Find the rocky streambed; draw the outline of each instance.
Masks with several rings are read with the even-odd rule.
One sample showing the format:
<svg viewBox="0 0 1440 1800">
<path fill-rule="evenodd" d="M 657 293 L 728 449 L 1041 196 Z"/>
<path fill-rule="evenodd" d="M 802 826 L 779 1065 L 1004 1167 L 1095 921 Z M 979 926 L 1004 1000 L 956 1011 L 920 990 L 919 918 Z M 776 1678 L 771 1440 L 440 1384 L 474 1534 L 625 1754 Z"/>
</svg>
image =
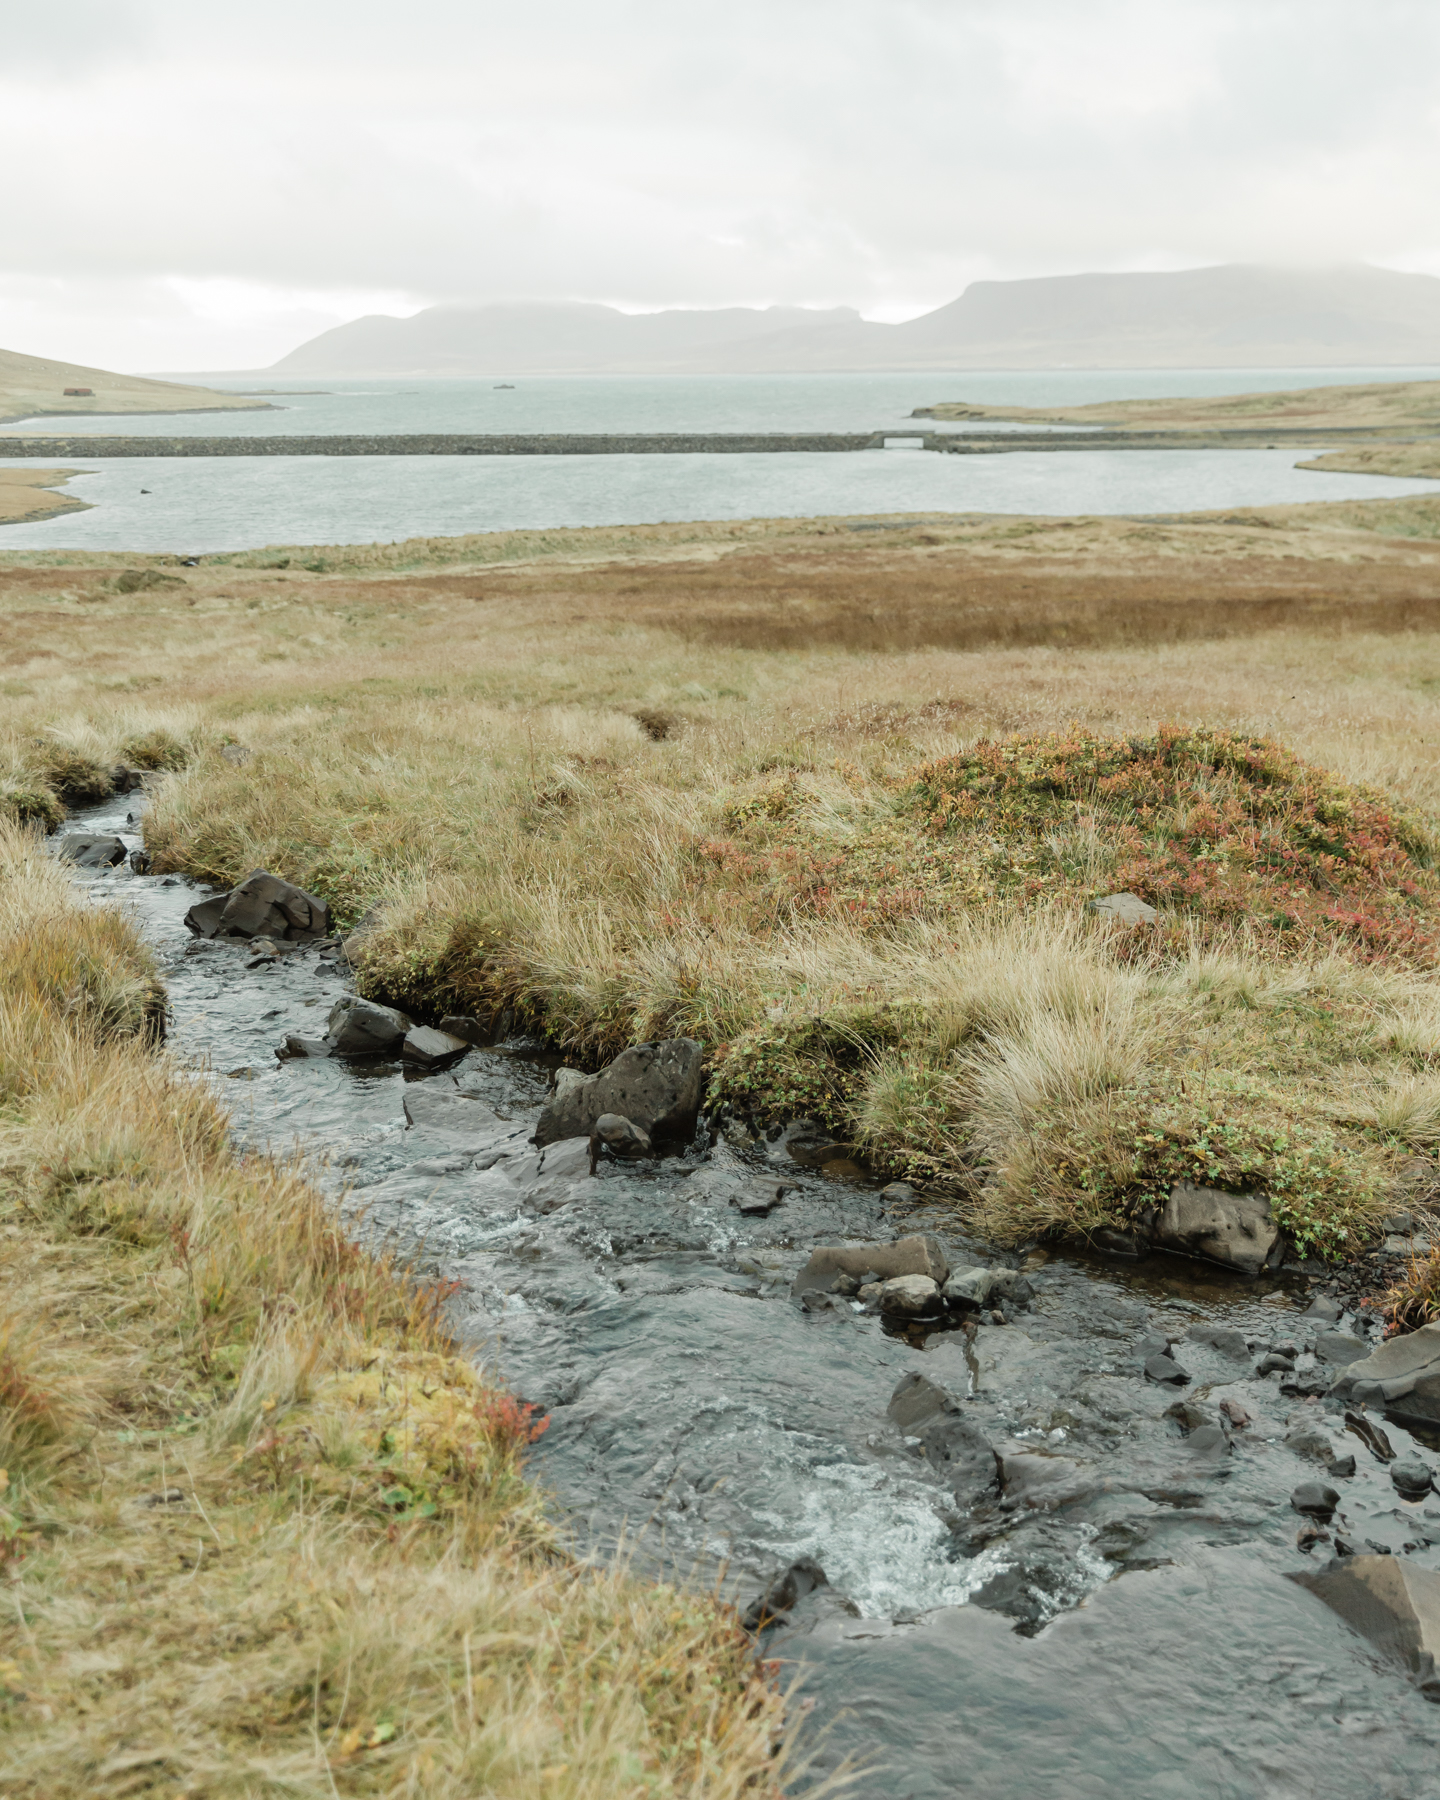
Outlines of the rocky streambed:
<svg viewBox="0 0 1440 1800">
<path fill-rule="evenodd" d="M 802 1129 L 754 1139 L 736 1122 L 637 1160 L 587 1136 L 534 1135 L 579 1102 L 533 1045 L 439 1046 L 407 1062 L 399 1040 L 360 1056 L 327 1054 L 356 1020 L 347 968 L 317 917 L 231 942 L 192 934 L 184 914 L 214 897 L 94 853 L 75 873 L 97 902 L 131 908 L 166 969 L 172 1049 L 223 1092 L 242 1142 L 303 1150 L 364 1231 L 394 1234 L 456 1282 L 455 1321 L 482 1359 L 551 1418 L 530 1465 L 571 1522 L 576 1547 L 723 1583 L 796 1691 L 790 1711 L 815 1778 L 852 1755 L 870 1767 L 854 1791 L 910 1800 L 971 1790 L 1018 1800 L 1052 1789 L 1072 1796 L 1440 1800 L 1440 1717 L 1427 1653 L 1440 1647 L 1440 1499 L 1430 1479 L 1440 1455 L 1414 1399 L 1426 1376 L 1374 1366 L 1377 1328 L 1329 1276 L 1286 1267 L 1248 1279 L 1178 1256 L 1131 1262 L 1036 1250 L 1022 1257 L 970 1240 L 903 1190 L 881 1189 Z M 66 829 L 140 847 L 138 794 L 92 809 Z"/>
</svg>

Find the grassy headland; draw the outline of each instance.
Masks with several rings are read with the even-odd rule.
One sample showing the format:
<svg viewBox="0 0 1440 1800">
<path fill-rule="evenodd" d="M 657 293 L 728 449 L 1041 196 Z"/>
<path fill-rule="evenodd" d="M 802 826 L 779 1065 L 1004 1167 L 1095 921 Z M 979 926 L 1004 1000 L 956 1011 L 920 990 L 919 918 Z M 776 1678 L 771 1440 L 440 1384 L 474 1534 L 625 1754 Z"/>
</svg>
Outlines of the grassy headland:
<svg viewBox="0 0 1440 1800">
<path fill-rule="evenodd" d="M 78 471 L 70 469 L 0 468 L 0 524 L 25 523 L 78 510 L 87 510 L 89 503 L 55 491 Z"/>
<path fill-rule="evenodd" d="M 756 1680 L 748 1639 L 708 1600 L 575 1565 L 556 1541 L 520 1459 L 543 1422 L 479 1377 L 441 1329 L 441 1297 L 357 1246 L 295 1170 L 231 1151 L 222 1110 L 154 1048 L 159 986 L 147 954 L 118 913 L 88 907 L 31 832 L 0 820 L 0 1553 L 10 1595 L 0 1626 L 0 1719 L 6 1796 L 435 1796 L 727 1796 L 774 1793 L 778 1698 Z"/>
<path fill-rule="evenodd" d="M 1199 397 L 1170 397 L 1105 401 L 1067 407 L 994 406 L 963 401 L 943 402 L 915 410 L 914 416 L 951 420 L 998 421 L 1183 430 L 1231 427 L 1250 427 L 1394 429 L 1405 436 L 1440 433 L 1440 380 L 1324 386 L 1304 389 Z"/>
<path fill-rule="evenodd" d="M 149 414 L 269 409 L 263 399 L 62 362 L 0 349 L 0 424 L 42 415 L 70 416 L 90 414 Z M 66 395 L 66 388 L 91 390 L 83 394 Z"/>
<path fill-rule="evenodd" d="M 12 714 L 10 805 L 38 817 L 99 785 L 112 759 L 183 765 L 159 790 L 146 833 L 161 865 L 224 883 L 262 862 L 323 893 L 346 921 L 382 909 L 363 952 L 362 985 L 429 1017 L 454 1009 L 527 1021 L 580 1059 L 666 1032 L 699 1035 L 711 1048 L 711 1096 L 760 1119 L 807 1111 L 862 1146 L 880 1167 L 919 1176 L 1005 1239 L 1121 1222 L 1181 1174 L 1266 1191 L 1302 1246 L 1342 1254 L 1370 1237 L 1401 1175 L 1428 1181 L 1440 1135 L 1440 993 L 1435 977 L 1440 504 L 1427 498 L 1151 520 L 990 518 L 783 522 L 525 534 L 208 558 L 194 571 L 157 559 L 12 555 L 0 575 Z M 1161 907 L 1155 930 L 1115 931 L 1086 912 L 1089 898 L 1124 887 Z M 228 738 L 254 752 L 239 766 L 218 754 Z"/>
</svg>

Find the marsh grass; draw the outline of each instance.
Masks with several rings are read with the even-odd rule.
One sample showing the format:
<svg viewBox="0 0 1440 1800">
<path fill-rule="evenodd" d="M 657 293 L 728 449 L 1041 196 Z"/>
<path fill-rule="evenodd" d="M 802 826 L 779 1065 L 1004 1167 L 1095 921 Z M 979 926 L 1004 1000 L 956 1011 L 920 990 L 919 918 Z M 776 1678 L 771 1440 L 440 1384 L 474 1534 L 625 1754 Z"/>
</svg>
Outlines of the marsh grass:
<svg viewBox="0 0 1440 1800">
<path fill-rule="evenodd" d="M 1182 519 L 802 521 L 539 534 L 210 559 L 172 589 L 120 597 L 101 559 L 26 558 L 9 571 L 16 595 L 53 609 L 18 661 L 25 726 L 103 761 L 153 723 L 183 744 L 186 764 L 157 787 L 145 834 L 158 863 L 221 884 L 263 864 L 324 893 L 345 925 L 379 909 L 358 960 L 364 987 L 427 1018 L 454 1011 L 544 1032 L 573 1059 L 594 1062 L 637 1040 L 683 1031 L 710 1046 L 712 1100 L 754 1120 L 808 1111 L 889 1169 L 922 1177 L 1006 1240 L 1124 1220 L 1178 1174 L 1266 1190 L 1305 1246 L 1342 1253 L 1374 1228 L 1396 1159 L 1424 1146 L 1422 1105 L 1401 1102 L 1440 1044 L 1432 964 L 1440 640 L 1432 615 L 1440 502 L 1426 499 Z M 1089 896 L 1128 885 L 1163 906 L 1162 931 L 1114 932 L 1084 914 Z M 123 654 L 98 620 L 125 617 Z M 239 765 L 219 755 L 228 740 L 253 752 Z"/>
<path fill-rule="evenodd" d="M 148 1041 L 154 967 L 120 916 L 87 906 L 32 836 L 0 825 L 0 1554 L 10 1594 L 0 1626 L 0 1701 L 7 1796 L 240 1795 L 735 1795 L 776 1791 L 779 1708 L 732 1617 L 703 1596 L 577 1565 L 565 1553 L 520 1465 L 544 1421 L 487 1382 L 445 1337 L 442 1296 L 353 1241 L 297 1170 L 232 1152 L 221 1110 Z"/>
</svg>

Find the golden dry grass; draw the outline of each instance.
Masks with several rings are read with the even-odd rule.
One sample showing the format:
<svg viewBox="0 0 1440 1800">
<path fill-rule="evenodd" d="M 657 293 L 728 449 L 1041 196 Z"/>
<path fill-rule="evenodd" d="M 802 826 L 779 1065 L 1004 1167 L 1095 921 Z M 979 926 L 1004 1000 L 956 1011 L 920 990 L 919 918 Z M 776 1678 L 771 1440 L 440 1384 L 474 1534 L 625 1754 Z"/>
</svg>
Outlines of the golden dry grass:
<svg viewBox="0 0 1440 1800">
<path fill-rule="evenodd" d="M 8 1598 L 0 1622 L 1 1788 L 7 1797 L 354 1795 L 734 1796 L 775 1791 L 779 1700 L 757 1680 L 748 1639 L 707 1599 L 575 1565 L 563 1552 L 519 1463 L 534 1422 L 486 1384 L 441 1329 L 439 1298 L 356 1244 L 296 1171 L 232 1154 L 218 1106 L 146 1042 L 156 985 L 146 954 L 118 915 L 87 908 L 33 837 L 0 823 L 0 1547 Z"/>
<path fill-rule="evenodd" d="M 0 524 L 25 523 L 69 512 L 88 509 L 89 503 L 56 491 L 78 471 L 70 469 L 0 468 Z"/>
<path fill-rule="evenodd" d="M 461 1010 L 526 1017 L 582 1058 L 663 1032 L 690 1031 L 715 1047 L 717 1096 L 753 1112 L 825 1109 L 878 1160 L 939 1182 L 1005 1236 L 1101 1223 L 1205 1144 L 1214 1117 L 1229 1134 L 1213 1178 L 1262 1181 L 1320 1247 L 1353 1245 L 1380 1215 L 1397 1158 L 1428 1141 L 1404 1085 L 1426 1073 L 1435 1023 L 1432 976 L 1372 968 L 1340 977 L 1331 943 L 1278 947 L 1244 932 L 1172 940 L 1150 961 L 1066 911 L 1035 914 L 1033 942 L 933 891 L 918 911 L 817 907 L 793 871 L 891 844 L 907 882 L 924 844 L 899 803 L 918 766 L 991 736 L 1082 727 L 1106 736 L 1152 733 L 1162 720 L 1278 738 L 1311 760 L 1425 813 L 1440 812 L 1436 697 L 1440 692 L 1440 503 L 1424 499 L 1149 520 L 824 520 L 540 533 L 350 549 L 250 552 L 182 570 L 160 559 L 14 556 L 0 577 L 12 712 L 12 785 L 78 783 L 144 732 L 164 731 L 188 761 L 159 791 L 146 833 L 161 862 L 222 883 L 261 863 L 321 890 L 347 920 L 378 904 L 385 922 L 365 948 L 365 984 L 423 1013 Z M 1051 852 L 1094 892 L 1116 862 L 1104 825 L 1078 821 Z M 955 979 L 998 961 L 1014 1006 L 956 1026 Z M 1068 1012 L 1045 982 L 1057 958 L 1090 983 Z M 122 562 L 175 585 L 120 593 Z M 1140 1167 L 1126 1149 L 1141 1127 L 1167 1148 Z M 238 768 L 218 755 L 228 737 L 254 753 Z"/>
<path fill-rule="evenodd" d="M 1425 442 L 1360 446 L 1330 452 L 1297 464 L 1299 468 L 1417 478 L 1440 478 L 1440 444 Z"/>
<path fill-rule="evenodd" d="M 1168 429 L 1251 426 L 1382 428 L 1427 431 L 1440 430 L 1440 381 L 1409 381 L 1384 383 L 1329 385 L 1303 389 L 1200 397 L 1151 398 L 1098 402 L 1072 407 L 1045 408 L 989 406 L 960 401 L 939 403 L 917 411 L 942 419 L 981 419 Z"/>
<path fill-rule="evenodd" d="M 253 410 L 266 404 L 257 399 L 194 386 L 108 371 L 0 349 L 0 421 L 8 422 L 37 415 L 116 414 Z M 92 388 L 90 396 L 65 396 L 66 387 Z"/>
</svg>

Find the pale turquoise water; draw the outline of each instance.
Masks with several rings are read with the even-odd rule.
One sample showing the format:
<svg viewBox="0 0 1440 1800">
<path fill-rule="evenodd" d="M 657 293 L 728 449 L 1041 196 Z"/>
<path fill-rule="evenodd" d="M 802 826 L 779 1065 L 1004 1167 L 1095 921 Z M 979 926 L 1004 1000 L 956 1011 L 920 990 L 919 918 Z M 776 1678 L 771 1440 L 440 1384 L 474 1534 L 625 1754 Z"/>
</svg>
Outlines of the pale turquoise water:
<svg viewBox="0 0 1440 1800">
<path fill-rule="evenodd" d="M 233 392 L 273 387 L 292 391 L 270 399 L 274 410 L 251 414 L 67 419 L 63 430 L 168 435 L 368 434 L 373 432 L 866 431 L 906 419 L 915 407 L 958 398 L 986 404 L 1069 405 L 1114 398 L 1210 395 L 1334 384 L 1440 378 L 1440 368 L 1255 370 L 939 372 L 893 374 L 533 377 L 517 379 L 509 392 L 487 379 L 329 381 L 263 376 L 196 375 L 188 379 Z M 51 419 L 36 421 L 43 429 L 61 428 Z M 330 390 L 319 394 L 297 392 L 308 387 Z"/>
<path fill-rule="evenodd" d="M 1145 513 L 1434 492 L 1432 483 L 1297 471 L 1308 451 L 1063 452 L 950 458 L 913 449 L 823 454 L 555 457 L 99 459 L 68 486 L 94 510 L 0 531 L 0 548 L 79 548 L 194 553 L 267 545 L 362 542 L 507 529 L 773 516 L 900 512 Z M 1334 382 L 1431 377 L 1440 370 L 1074 371 L 966 374 L 538 378 L 518 381 L 511 392 L 474 380 L 330 383 L 327 394 L 288 394 L 273 412 L 65 420 L 64 430 L 163 435 L 248 435 L 476 431 L 710 431 L 869 430 L 900 423 L 915 406 L 951 397 L 1046 406 L 1121 396 L 1222 393 Z M 216 376 L 209 380 L 233 389 L 306 384 Z"/>
</svg>

